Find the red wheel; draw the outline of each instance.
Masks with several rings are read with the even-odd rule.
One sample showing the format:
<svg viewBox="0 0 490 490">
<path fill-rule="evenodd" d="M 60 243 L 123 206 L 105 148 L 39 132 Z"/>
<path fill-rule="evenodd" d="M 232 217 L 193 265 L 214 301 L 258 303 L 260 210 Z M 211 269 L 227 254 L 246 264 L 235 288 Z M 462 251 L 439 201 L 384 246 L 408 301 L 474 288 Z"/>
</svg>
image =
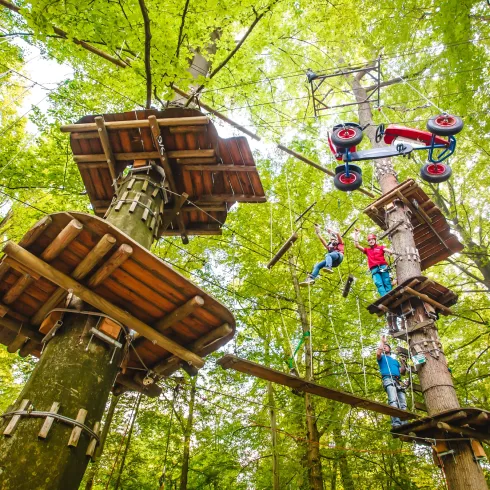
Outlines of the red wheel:
<svg viewBox="0 0 490 490">
<path fill-rule="evenodd" d="M 338 189 L 342 191 L 352 191 L 358 189 L 362 184 L 362 178 L 361 174 L 353 170 L 349 169 L 349 174 L 347 177 L 345 170 L 335 175 L 334 180 L 334 186 Z"/>
<path fill-rule="evenodd" d="M 464 126 L 464 122 L 460 117 L 452 115 L 446 114 L 442 114 L 437 116 L 433 116 L 427 123 L 427 129 L 432 133 L 439 136 L 449 136 L 454 135 L 458 133 L 462 130 Z"/>
<path fill-rule="evenodd" d="M 332 133 L 331 139 L 334 145 L 339 148 L 350 148 L 353 146 L 355 146 L 361 142 L 363 138 L 363 133 L 361 129 L 357 127 L 353 126 L 342 126 L 334 129 Z"/>
<path fill-rule="evenodd" d="M 362 174 L 362 169 L 357 165 L 353 164 L 349 164 L 348 166 L 349 170 L 349 174 L 351 170 L 352 170 L 360 174 Z M 344 173 L 346 168 L 344 163 L 343 165 L 338 165 L 335 169 L 335 174 Z"/>
<path fill-rule="evenodd" d="M 428 182 L 434 183 L 438 183 L 446 181 L 450 178 L 452 174 L 452 170 L 450 166 L 442 163 L 428 163 L 421 168 L 420 173 L 422 179 Z"/>
</svg>

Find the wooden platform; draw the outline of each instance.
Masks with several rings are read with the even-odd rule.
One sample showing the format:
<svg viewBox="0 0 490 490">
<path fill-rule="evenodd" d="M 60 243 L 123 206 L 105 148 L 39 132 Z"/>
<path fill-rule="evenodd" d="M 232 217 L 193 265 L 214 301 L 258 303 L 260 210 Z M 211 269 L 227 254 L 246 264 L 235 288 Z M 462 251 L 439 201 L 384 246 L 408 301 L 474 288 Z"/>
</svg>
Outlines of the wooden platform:
<svg viewBox="0 0 490 490">
<path fill-rule="evenodd" d="M 446 259 L 455 253 L 460 252 L 464 247 L 455 235 L 451 234 L 449 225 L 441 211 L 413 179 L 409 179 L 398 186 L 387 194 L 384 195 L 367 207 L 364 211 L 376 224 L 384 230 L 389 230 L 386 221 L 386 214 L 389 210 L 390 205 L 396 200 L 402 201 L 412 212 L 411 221 L 413 228 L 415 243 L 420 256 L 421 264 L 421 271 Z"/>
<path fill-rule="evenodd" d="M 221 223 L 225 222 L 228 210 L 235 202 L 265 202 L 266 198 L 247 139 L 243 137 L 220 138 L 212 122 L 196 109 L 170 108 L 164 111 L 149 110 L 99 116 L 91 115 L 83 117 L 75 124 L 64 126 L 60 130 L 70 133 L 71 148 L 96 215 L 103 216 L 111 202 L 114 193 L 113 180 L 137 160 L 152 160 L 161 164 L 165 171 L 168 188 L 173 193 L 188 195 L 188 200 L 181 200 L 170 192 L 164 218 L 165 225 L 160 231 L 161 236 L 180 235 L 177 211 L 181 210 L 187 235 L 221 234 Z M 195 203 L 201 210 L 189 203 Z"/>
<path fill-rule="evenodd" d="M 414 436 L 422 438 L 435 439 L 456 438 L 459 436 L 466 438 L 472 438 L 481 441 L 490 441 L 490 412 L 482 409 L 471 407 L 455 409 L 442 412 L 431 417 L 424 417 L 396 428 L 392 431 L 394 436 L 407 441 L 413 441 L 419 443 L 430 444 L 431 441 L 425 441 L 417 439 L 413 439 Z"/>
<path fill-rule="evenodd" d="M 390 312 L 397 314 L 401 305 L 405 302 L 411 299 L 419 299 L 432 305 L 437 312 L 447 316 L 452 313 L 449 307 L 456 303 L 458 297 L 454 292 L 434 281 L 423 276 L 419 276 L 407 280 L 383 296 L 367 307 L 368 311 L 373 314 L 381 315 Z"/>
<path fill-rule="evenodd" d="M 223 305 L 103 219 L 83 213 L 57 213 L 43 218 L 28 232 L 19 245 L 9 242 L 4 246 L 5 255 L 0 264 L 0 342 L 7 345 L 10 352 L 40 354 L 40 340 L 44 335 L 37 332 L 46 315 L 54 308 L 63 304 L 69 288 L 74 294 L 127 327 L 136 331 L 140 336 L 134 343 L 138 354 L 147 367 L 158 373 L 169 374 L 179 368 L 182 358 L 200 368 L 203 364 L 202 357 L 229 341 L 234 335 L 235 321 L 231 312 Z M 127 367 L 142 368 L 142 363 L 131 348 Z M 137 373 L 128 368 L 127 375 Z M 26 341 L 26 336 L 34 340 Z"/>
<path fill-rule="evenodd" d="M 325 387 L 315 383 L 287 374 L 281 372 L 235 356 L 227 354 L 217 361 L 224 369 L 233 369 L 253 376 L 298 390 L 350 405 L 356 408 L 373 411 L 383 414 L 398 417 L 403 420 L 418 418 L 417 414 L 411 412 L 398 409 L 387 404 L 373 401 L 356 395 Z"/>
</svg>

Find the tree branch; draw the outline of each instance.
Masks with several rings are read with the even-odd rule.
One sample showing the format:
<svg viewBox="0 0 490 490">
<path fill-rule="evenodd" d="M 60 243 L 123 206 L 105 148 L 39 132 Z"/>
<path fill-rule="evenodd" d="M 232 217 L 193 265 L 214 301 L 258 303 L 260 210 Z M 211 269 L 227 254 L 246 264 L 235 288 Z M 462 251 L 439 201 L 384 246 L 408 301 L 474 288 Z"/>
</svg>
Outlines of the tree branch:
<svg viewBox="0 0 490 490">
<path fill-rule="evenodd" d="M 151 50 L 151 38 L 150 21 L 147 8 L 144 0 L 139 0 L 139 3 L 143 18 L 144 22 L 145 36 L 145 61 L 146 83 L 146 108 L 149 109 L 151 108 L 152 95 L 152 85 L 151 62 L 150 56 Z"/>
<path fill-rule="evenodd" d="M 186 2 L 184 6 L 184 8 L 181 19 L 181 23 L 179 31 L 178 41 L 175 55 L 175 59 L 178 59 L 180 51 L 180 48 L 183 41 L 183 30 L 184 28 L 186 15 L 187 13 L 190 0 L 186 0 Z"/>
</svg>

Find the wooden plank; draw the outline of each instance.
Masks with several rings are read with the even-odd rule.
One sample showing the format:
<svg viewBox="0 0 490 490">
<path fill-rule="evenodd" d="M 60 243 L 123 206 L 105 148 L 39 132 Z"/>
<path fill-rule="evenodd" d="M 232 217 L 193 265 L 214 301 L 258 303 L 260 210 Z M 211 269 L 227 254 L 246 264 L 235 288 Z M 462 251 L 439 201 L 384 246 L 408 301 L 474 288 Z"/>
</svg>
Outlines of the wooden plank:
<svg viewBox="0 0 490 490">
<path fill-rule="evenodd" d="M 25 265 L 60 287 L 73 290 L 74 294 L 113 318 L 151 340 L 163 348 L 200 368 L 204 365 L 203 359 L 189 351 L 172 340 L 161 334 L 143 322 L 82 285 L 70 277 L 64 274 L 16 244 L 10 241 L 4 246 L 3 251 L 7 254 L 24 263 Z"/>
<path fill-rule="evenodd" d="M 31 273 L 29 273 L 27 268 L 26 268 L 21 264 L 10 257 L 5 256 L 3 262 L 10 267 L 15 270 L 24 275 L 25 274 L 31 275 L 31 277 L 37 281 L 41 278 L 39 275 L 32 275 L 32 271 Z"/>
<path fill-rule="evenodd" d="M 168 314 L 163 318 L 154 324 L 153 327 L 154 328 L 162 333 L 168 330 L 173 326 L 188 316 L 196 309 L 204 305 L 204 299 L 200 296 L 196 295 L 185 303 L 177 308 L 172 312 Z"/>
<path fill-rule="evenodd" d="M 55 419 L 53 417 L 47 416 L 38 434 L 38 438 L 41 439 L 46 439 L 48 434 Z M 54 413 L 58 413 L 58 411 L 60 407 L 60 403 L 58 402 L 53 402 L 53 403 L 50 409 L 50 412 Z"/>
<path fill-rule="evenodd" d="M 86 452 L 86 456 L 88 456 L 92 458 L 94 457 L 95 451 L 97 444 L 97 439 L 93 437 L 92 437 L 87 448 Z M 100 428 L 101 424 L 100 421 L 96 421 L 93 428 L 92 430 L 97 436 L 99 436 L 100 432 Z"/>
<path fill-rule="evenodd" d="M 27 248 L 39 238 L 46 230 L 52 223 L 52 219 L 50 215 L 45 216 L 34 225 L 24 236 L 18 244 L 24 248 Z"/>
<path fill-rule="evenodd" d="M 192 117 L 166 118 L 157 119 L 158 125 L 165 127 L 192 125 L 208 125 L 210 122 L 209 118 L 205 116 L 196 116 Z M 108 130 L 126 129 L 135 128 L 149 127 L 149 122 L 145 119 L 140 120 L 134 119 L 129 120 L 115 121 L 107 121 L 106 126 Z M 80 123 L 61 126 L 60 129 L 63 132 L 78 132 L 97 131 L 97 125 L 94 123 Z"/>
<path fill-rule="evenodd" d="M 168 181 L 170 186 L 170 190 L 177 193 L 177 189 L 173 174 L 170 165 L 169 165 L 167 153 L 164 145 L 162 136 L 157 121 L 156 116 L 150 115 L 148 118 L 149 123 L 154 145 L 159 151 L 159 158 L 166 175 Z"/>
<path fill-rule="evenodd" d="M 206 195 L 200 196 L 199 200 L 194 203 L 199 206 L 201 203 L 222 202 L 255 202 L 260 203 L 267 202 L 267 198 L 264 196 L 236 194 L 216 194 L 212 195 Z"/>
<path fill-rule="evenodd" d="M 214 150 L 204 149 L 205 150 L 198 149 L 196 150 L 172 150 L 167 152 L 167 158 L 179 158 L 183 159 L 187 158 L 212 157 L 215 155 Z M 160 159 L 160 151 L 148 151 L 146 152 L 142 151 L 140 152 L 134 152 L 114 153 L 114 157 L 116 161 L 132 161 L 142 159 Z M 96 153 L 88 153 L 90 154 L 74 155 L 73 158 L 76 163 L 106 162 L 106 158 L 104 154 Z M 93 168 L 91 165 L 87 168 Z"/>
<path fill-rule="evenodd" d="M 180 158 L 176 158 L 176 163 L 179 165 L 187 166 L 192 165 L 206 165 L 206 166 L 215 164 L 219 163 L 216 157 L 202 157 L 200 158 L 186 158 L 184 159 Z"/>
<path fill-rule="evenodd" d="M 107 262 L 104 263 L 95 273 L 90 279 L 88 283 L 88 287 L 94 288 L 100 284 L 116 270 L 123 263 L 132 255 L 133 249 L 130 245 L 126 244 L 122 244 L 112 255 Z"/>
<path fill-rule="evenodd" d="M 13 434 L 21 417 L 21 415 L 14 415 L 10 420 L 7 426 L 3 432 L 3 435 L 9 437 Z M 23 399 L 19 407 L 16 411 L 18 410 L 21 411 L 27 410 L 31 404 L 31 402 L 27 399 Z"/>
<path fill-rule="evenodd" d="M 82 433 L 82 428 L 77 426 L 75 426 L 72 431 L 67 445 L 71 447 L 77 447 L 81 433 Z M 76 419 L 77 422 L 84 423 L 88 412 L 87 410 L 82 408 L 78 412 Z"/>
<path fill-rule="evenodd" d="M 98 327 L 99 330 L 112 338 L 117 340 L 119 336 L 120 330 L 121 332 L 121 327 L 119 324 L 108 318 L 103 317 Z"/>
<path fill-rule="evenodd" d="M 14 353 L 18 351 L 23 345 L 26 341 L 27 339 L 24 335 L 20 334 L 18 334 L 8 345 L 6 350 L 10 353 Z"/>
<path fill-rule="evenodd" d="M 174 205 L 171 211 L 165 213 L 164 218 L 163 225 L 162 225 L 160 233 L 168 229 L 168 228 L 172 222 L 181 212 L 183 204 L 187 201 L 188 197 L 189 197 L 187 193 L 183 192 L 181 196 L 175 196 L 175 200 Z"/>
<path fill-rule="evenodd" d="M 3 297 L 3 303 L 8 305 L 11 304 L 20 297 L 21 294 L 34 282 L 34 278 L 28 274 L 24 274 L 19 277 L 15 283 L 7 292 Z"/>
<path fill-rule="evenodd" d="M 80 222 L 73 218 L 68 224 L 56 237 L 46 249 L 45 249 L 41 255 L 41 259 L 47 262 L 51 262 L 79 235 L 83 228 L 83 226 Z"/>
<path fill-rule="evenodd" d="M 267 265 L 267 269 L 271 269 L 281 258 L 291 247 L 298 238 L 298 234 L 297 233 L 293 233 L 278 251 L 277 251 L 275 255 L 270 261 Z"/>
<path fill-rule="evenodd" d="M 352 394 L 329 388 L 320 385 L 258 364 L 250 361 L 239 358 L 233 355 L 227 354 L 217 361 L 225 369 L 230 368 L 265 380 L 270 381 L 302 391 L 314 394 L 322 397 L 351 405 L 351 406 L 373 411 L 387 415 L 398 417 L 403 420 L 418 418 L 417 414 L 411 412 L 398 409 L 387 404 L 374 401 Z"/>
<path fill-rule="evenodd" d="M 193 125 L 185 125 L 181 126 L 175 126 L 169 127 L 169 130 L 170 134 L 194 133 L 206 133 L 207 131 L 207 126 L 202 125 L 198 126 L 197 125 L 191 126 Z"/>
<path fill-rule="evenodd" d="M 450 309 L 431 298 L 425 294 L 419 292 L 409 287 L 405 287 L 406 290 L 413 295 L 418 297 L 424 301 L 434 306 L 438 309 L 439 309 L 442 314 L 447 315 L 452 315 L 452 311 Z"/>
<path fill-rule="evenodd" d="M 185 165 L 185 170 L 192 171 L 201 171 L 224 172 L 256 172 L 257 170 L 256 166 L 233 165 L 216 165 L 200 164 L 195 165 Z"/>
<path fill-rule="evenodd" d="M 104 153 L 106 157 L 106 160 L 113 183 L 116 185 L 116 173 L 115 169 L 116 165 L 116 161 L 113 153 L 106 126 L 103 116 L 96 116 L 95 118 L 95 122 L 99 134 L 100 140 Z M 115 187 L 115 191 L 117 191 L 117 187 Z"/>
</svg>

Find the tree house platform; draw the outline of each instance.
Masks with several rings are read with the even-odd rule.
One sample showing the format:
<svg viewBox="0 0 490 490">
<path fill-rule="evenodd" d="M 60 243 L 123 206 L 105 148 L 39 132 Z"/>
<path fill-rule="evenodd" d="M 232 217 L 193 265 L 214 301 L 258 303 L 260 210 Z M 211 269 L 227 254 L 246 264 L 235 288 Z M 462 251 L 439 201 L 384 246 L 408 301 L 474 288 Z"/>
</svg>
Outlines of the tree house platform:
<svg viewBox="0 0 490 490">
<path fill-rule="evenodd" d="M 418 418 L 417 414 L 411 412 L 398 409 L 387 404 L 374 401 L 352 394 L 329 388 L 268 367 L 231 355 L 227 354 L 217 361 L 225 369 L 232 369 L 259 378 L 289 387 L 299 391 L 310 393 L 318 396 L 350 405 L 355 408 L 372 411 L 383 414 L 398 417 L 403 420 Z"/>
<path fill-rule="evenodd" d="M 435 310 L 435 311 L 444 315 L 451 315 L 452 313 L 449 307 L 456 303 L 458 297 L 454 292 L 434 281 L 423 276 L 419 276 L 405 281 L 367 307 L 368 311 L 373 314 L 383 315 L 388 312 L 399 314 L 404 304 L 410 300 L 417 299 L 430 304 Z"/>
<path fill-rule="evenodd" d="M 405 424 L 392 430 L 393 436 L 407 442 L 415 442 L 423 444 L 431 445 L 433 441 L 425 441 L 423 439 L 441 439 L 462 437 L 475 439 L 479 441 L 490 441 L 490 412 L 482 409 L 471 407 L 448 410 L 433 416 L 428 416 Z M 413 439 L 413 437 L 418 437 L 422 439 Z"/>
<path fill-rule="evenodd" d="M 21 355 L 33 354 L 40 356 L 41 340 L 54 324 L 57 318 L 46 318 L 53 309 L 64 305 L 69 290 L 84 301 L 115 321 L 107 321 L 105 333 L 124 342 L 124 332 L 118 332 L 119 324 L 137 332 L 137 336 L 128 352 L 126 376 L 141 372 L 130 368 L 143 368 L 142 363 L 158 375 L 171 373 L 181 367 L 181 363 L 199 368 L 204 364 L 202 357 L 214 351 L 233 338 L 235 327 L 234 317 L 227 308 L 136 242 L 103 219 L 83 213 L 58 213 L 44 217 L 25 236 L 19 244 L 8 242 L 4 247 L 5 255 L 0 264 L 0 342 L 6 344 L 10 353 L 19 350 Z"/>
<path fill-rule="evenodd" d="M 221 227 L 231 206 L 237 202 L 257 203 L 267 201 L 248 142 L 245 137 L 220 138 L 213 123 L 197 109 L 170 108 L 163 111 L 151 110 L 133 111 L 120 114 L 90 115 L 82 117 L 76 124 L 62 126 L 61 131 L 70 132 L 71 147 L 96 216 L 103 216 L 110 205 L 116 188 L 114 184 L 126 167 L 133 166 L 135 161 L 146 162 L 153 160 L 165 170 L 169 203 L 165 208 L 163 222 L 159 229 L 159 236 L 184 235 L 204 235 L 221 234 Z"/>
<path fill-rule="evenodd" d="M 393 206 L 393 201 L 401 201 L 411 212 L 411 222 L 416 246 L 420 256 L 421 264 L 421 271 L 446 259 L 455 253 L 460 252 L 464 247 L 455 235 L 451 234 L 449 225 L 441 211 L 413 179 L 409 179 L 378 199 L 363 211 L 381 228 L 389 231 L 386 218 Z M 394 234 L 396 230 L 396 224 L 393 229 Z"/>
</svg>

